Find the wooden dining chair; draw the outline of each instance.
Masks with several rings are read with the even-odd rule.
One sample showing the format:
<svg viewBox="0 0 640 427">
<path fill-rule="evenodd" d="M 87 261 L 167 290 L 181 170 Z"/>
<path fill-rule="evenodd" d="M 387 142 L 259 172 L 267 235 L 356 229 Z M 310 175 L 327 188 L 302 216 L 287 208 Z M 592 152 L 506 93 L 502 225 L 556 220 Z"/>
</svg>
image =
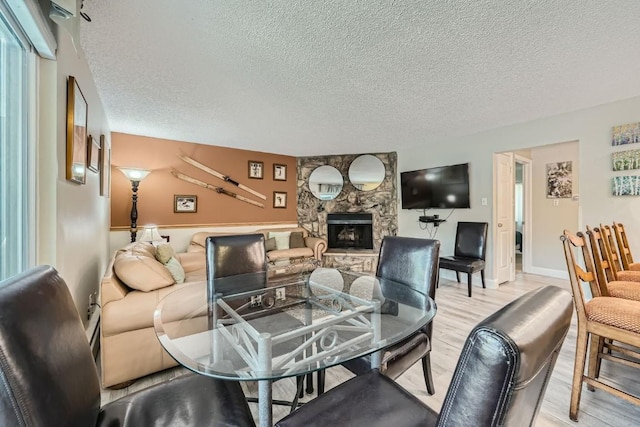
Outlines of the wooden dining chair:
<svg viewBox="0 0 640 427">
<path fill-rule="evenodd" d="M 594 229 L 587 226 L 587 233 L 589 245 L 586 244 L 587 239 L 583 233 L 577 233 L 576 237 L 583 240 L 582 252 L 584 265 L 589 273 L 594 273 L 594 279 L 590 284 L 590 288 L 597 287 L 600 295 L 629 299 L 640 301 L 640 283 L 626 280 L 618 280 L 618 275 L 611 260 L 611 256 L 605 239 L 599 228 Z"/>
<path fill-rule="evenodd" d="M 625 228 L 623 224 L 614 222 L 613 224 L 613 228 L 623 269 L 625 270 L 640 271 L 640 263 L 634 263 Z"/>
<path fill-rule="evenodd" d="M 426 405 L 422 401 L 388 377 L 375 370 L 348 380 L 306 404 L 276 423 L 276 427 L 354 426 L 381 427 L 439 426 L 444 427 L 472 426 L 477 427 L 510 426 L 533 426 L 560 350 L 570 326 L 572 314 L 571 297 L 567 291 L 554 286 L 543 286 L 518 298 L 479 323 L 467 337 L 443 403 L 439 412 Z"/>
<path fill-rule="evenodd" d="M 625 270 L 622 264 L 620 253 L 615 237 L 615 233 L 610 225 L 601 225 L 598 228 L 603 240 L 604 249 L 609 256 L 610 266 L 614 279 L 612 280 L 619 280 L 640 282 L 640 271 L 632 270 Z"/>
<path fill-rule="evenodd" d="M 627 347 L 622 347 L 619 343 L 627 344 L 636 348 L 640 347 L 640 301 L 604 296 L 600 292 L 601 287 L 597 285 L 597 277 L 593 270 L 587 272 L 578 264 L 574 251 L 581 251 L 585 253 L 586 239 L 565 230 L 561 237 L 578 321 L 576 350 L 569 415 L 572 420 L 577 421 L 583 382 L 591 388 L 600 389 L 640 406 L 640 398 L 627 393 L 613 386 L 612 380 L 606 382 L 600 379 L 600 367 L 602 360 L 620 363 L 640 369 L 640 353 Z M 589 356 L 588 373 L 584 373 L 588 348 L 590 349 Z M 590 296 L 583 287 L 584 283 L 589 284 Z"/>
</svg>

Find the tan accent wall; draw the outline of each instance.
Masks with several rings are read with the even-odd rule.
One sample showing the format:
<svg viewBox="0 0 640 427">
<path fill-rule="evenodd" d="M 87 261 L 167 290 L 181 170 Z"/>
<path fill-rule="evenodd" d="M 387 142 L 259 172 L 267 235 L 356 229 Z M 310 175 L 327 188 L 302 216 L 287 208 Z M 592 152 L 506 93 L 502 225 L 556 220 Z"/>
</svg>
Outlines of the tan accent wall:
<svg viewBox="0 0 640 427">
<path fill-rule="evenodd" d="M 112 132 L 112 152 L 111 229 L 129 228 L 132 202 L 131 183 L 116 167 L 134 167 L 153 171 L 139 184 L 137 208 L 139 229 L 146 224 L 164 226 L 234 224 L 297 222 L 296 171 L 296 157 L 184 142 Z M 180 152 L 248 187 L 266 196 L 266 201 L 180 160 L 177 156 Z M 173 169 L 217 187 L 227 190 L 265 205 L 261 208 L 228 196 L 178 179 L 169 172 Z M 197 213 L 174 213 L 174 195 L 197 195 Z M 249 160 L 263 162 L 263 179 L 249 179 L 248 164 Z M 286 181 L 273 180 L 274 163 L 287 165 Z M 286 208 L 273 208 L 274 191 L 287 193 Z"/>
</svg>

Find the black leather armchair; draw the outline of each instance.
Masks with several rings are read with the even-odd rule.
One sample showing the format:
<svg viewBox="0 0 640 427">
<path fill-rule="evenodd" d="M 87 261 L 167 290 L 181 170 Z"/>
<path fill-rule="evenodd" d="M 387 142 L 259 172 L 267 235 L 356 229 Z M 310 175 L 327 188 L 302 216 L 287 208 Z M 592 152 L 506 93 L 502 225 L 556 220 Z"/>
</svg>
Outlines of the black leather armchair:
<svg viewBox="0 0 640 427">
<path fill-rule="evenodd" d="M 554 286 L 546 286 L 526 294 L 501 309 L 477 325 L 467 338 L 443 404 L 440 414 L 426 406 L 418 399 L 396 383 L 376 370 L 354 378 L 330 390 L 281 420 L 275 425 L 280 427 L 341 425 L 374 427 L 379 426 L 452 426 L 514 426 L 533 425 L 543 400 L 543 396 L 563 342 L 569 329 L 572 313 L 572 296 L 566 291 Z"/>
<path fill-rule="evenodd" d="M 0 387 L 0 426 L 43 426 L 47 425 L 76 426 L 166 426 L 170 425 L 193 426 L 217 425 L 255 426 L 239 382 L 222 381 L 199 375 L 188 374 L 129 395 L 100 408 L 100 385 L 97 371 L 83 326 L 66 284 L 54 268 L 43 266 L 28 271 L 0 283 Z"/>
<path fill-rule="evenodd" d="M 403 284 L 412 289 L 428 295 L 435 300 L 440 242 L 435 240 L 402 237 L 386 236 L 383 240 L 380 250 L 376 275 L 383 279 L 387 279 Z M 435 393 L 430 361 L 432 326 L 431 322 L 422 329 L 402 341 L 384 349 L 382 353 L 382 360 L 380 372 L 393 379 L 397 378 L 418 361 L 422 360 L 423 374 L 427 390 L 431 396 Z M 367 356 L 342 364 L 352 372 L 359 375 L 370 371 L 370 357 Z"/>
<path fill-rule="evenodd" d="M 485 276 L 484 276 L 488 223 L 484 222 L 458 222 L 455 243 L 454 256 L 440 257 L 440 268 L 445 269 L 452 270 L 456 272 L 457 281 L 460 282 L 459 272 L 467 273 L 468 291 L 468 296 L 472 297 L 472 274 L 478 271 L 481 273 L 482 285 L 485 289 Z"/>
</svg>

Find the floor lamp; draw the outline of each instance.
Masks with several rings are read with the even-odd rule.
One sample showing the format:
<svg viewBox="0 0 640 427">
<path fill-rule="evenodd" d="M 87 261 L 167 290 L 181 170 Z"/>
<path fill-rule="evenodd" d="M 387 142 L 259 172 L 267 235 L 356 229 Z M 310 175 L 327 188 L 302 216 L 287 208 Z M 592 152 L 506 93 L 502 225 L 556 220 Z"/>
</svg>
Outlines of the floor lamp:
<svg viewBox="0 0 640 427">
<path fill-rule="evenodd" d="M 137 192 L 140 181 L 146 177 L 150 172 L 149 170 L 138 169 L 134 168 L 125 168 L 119 167 L 120 171 L 131 181 L 132 187 L 132 207 L 130 216 L 131 222 L 131 226 L 130 230 L 132 243 L 136 241 L 137 229 Z"/>
</svg>

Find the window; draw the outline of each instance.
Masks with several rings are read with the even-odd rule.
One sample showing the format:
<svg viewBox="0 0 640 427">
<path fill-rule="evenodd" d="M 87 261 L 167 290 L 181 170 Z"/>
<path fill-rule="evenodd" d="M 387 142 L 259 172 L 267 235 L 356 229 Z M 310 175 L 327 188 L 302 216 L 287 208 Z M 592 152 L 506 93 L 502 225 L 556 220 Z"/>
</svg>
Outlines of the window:
<svg viewBox="0 0 640 427">
<path fill-rule="evenodd" d="M 29 184 L 32 180 L 30 164 L 30 116 L 32 89 L 33 88 L 31 66 L 33 59 L 28 41 L 18 32 L 18 27 L 4 7 L 0 7 L 0 281 L 24 270 L 31 264 L 31 253 L 34 249 L 31 244 L 31 226 L 34 211 L 30 198 L 33 193 Z"/>
</svg>

